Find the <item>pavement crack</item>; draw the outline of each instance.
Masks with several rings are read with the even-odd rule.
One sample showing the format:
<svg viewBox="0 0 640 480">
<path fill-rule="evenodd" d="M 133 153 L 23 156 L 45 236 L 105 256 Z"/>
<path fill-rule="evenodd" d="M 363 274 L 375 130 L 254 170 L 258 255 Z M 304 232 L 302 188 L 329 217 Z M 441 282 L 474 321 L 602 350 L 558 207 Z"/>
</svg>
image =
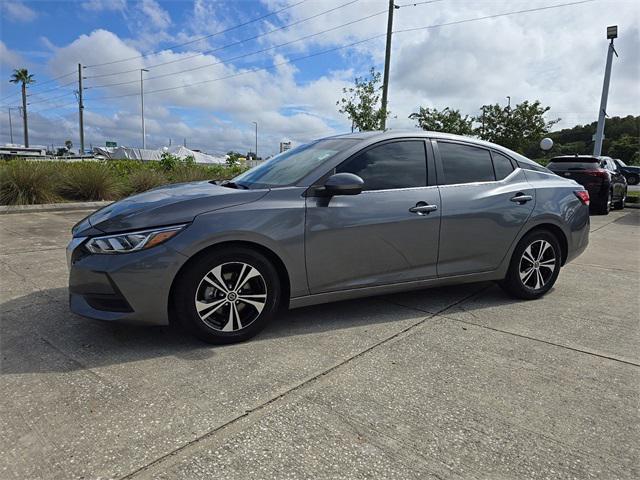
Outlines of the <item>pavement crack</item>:
<svg viewBox="0 0 640 480">
<path fill-rule="evenodd" d="M 263 410 L 288 396 L 297 392 L 308 386 L 316 383 L 323 378 L 344 366 L 378 348 L 406 334 L 435 316 L 471 298 L 475 295 L 483 292 L 490 287 L 486 287 L 479 291 L 475 291 L 461 299 L 446 306 L 434 313 L 421 311 L 423 313 L 428 313 L 428 315 L 395 333 L 375 343 L 369 347 L 349 357 L 327 369 L 297 384 L 283 392 L 252 408 L 246 410 L 230 420 L 214 428 L 192 440 L 121 477 L 119 480 L 125 480 L 132 479 L 159 465 L 201 442 L 234 425 L 246 418 Z M 387 300 L 388 303 L 394 303 Z M 419 310 L 412 307 L 407 307 Z"/>
<path fill-rule="evenodd" d="M 452 321 L 478 327 L 496 332 L 514 336 L 521 338 L 538 342 L 557 347 L 609 360 L 637 367 L 640 367 L 640 364 L 608 355 L 600 354 L 587 350 L 577 348 L 537 338 L 488 326 L 465 320 L 454 318 L 444 315 L 437 315 L 438 317 Z"/>
</svg>

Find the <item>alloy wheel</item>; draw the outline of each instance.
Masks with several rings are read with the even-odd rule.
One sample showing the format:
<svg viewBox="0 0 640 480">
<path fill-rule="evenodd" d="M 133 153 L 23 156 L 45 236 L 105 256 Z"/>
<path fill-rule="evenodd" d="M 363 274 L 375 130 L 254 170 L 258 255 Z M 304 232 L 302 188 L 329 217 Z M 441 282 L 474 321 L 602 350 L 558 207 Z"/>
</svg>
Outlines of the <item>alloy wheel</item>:
<svg viewBox="0 0 640 480">
<path fill-rule="evenodd" d="M 536 290 L 543 288 L 552 277 L 557 265 L 557 259 L 555 251 L 551 244 L 545 240 L 536 240 L 529 245 L 524 251 L 519 262 L 519 274 L 521 282 L 527 287 Z"/>
<path fill-rule="evenodd" d="M 209 327 L 222 332 L 233 332 L 246 328 L 258 318 L 265 306 L 267 299 L 267 291 L 265 279 L 258 269 L 246 263 L 240 262 L 229 262 L 218 265 L 204 275 L 196 290 L 195 299 L 195 308 L 201 320 Z"/>
</svg>

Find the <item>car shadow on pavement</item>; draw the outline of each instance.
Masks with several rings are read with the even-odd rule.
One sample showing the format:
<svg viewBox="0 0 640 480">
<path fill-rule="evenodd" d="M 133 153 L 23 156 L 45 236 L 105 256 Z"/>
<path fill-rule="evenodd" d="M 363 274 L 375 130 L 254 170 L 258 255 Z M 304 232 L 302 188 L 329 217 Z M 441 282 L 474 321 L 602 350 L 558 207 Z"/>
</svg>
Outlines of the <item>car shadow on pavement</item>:
<svg viewBox="0 0 640 480">
<path fill-rule="evenodd" d="M 153 358 L 170 356 L 189 361 L 207 360 L 215 356 L 220 349 L 234 347 L 209 345 L 198 340 L 178 326 L 139 326 L 86 319 L 72 313 L 67 304 L 67 288 L 42 290 L 9 300 L 0 305 L 0 373 L 7 374 L 46 372 L 65 372 L 102 366 L 123 364 Z M 341 329 L 362 328 L 360 334 L 367 335 L 368 328 L 405 321 L 417 322 L 481 289 L 484 284 L 437 288 L 381 297 L 373 297 L 284 311 L 260 334 L 248 342 L 267 342 L 278 343 L 283 337 L 324 334 L 338 336 Z"/>
</svg>

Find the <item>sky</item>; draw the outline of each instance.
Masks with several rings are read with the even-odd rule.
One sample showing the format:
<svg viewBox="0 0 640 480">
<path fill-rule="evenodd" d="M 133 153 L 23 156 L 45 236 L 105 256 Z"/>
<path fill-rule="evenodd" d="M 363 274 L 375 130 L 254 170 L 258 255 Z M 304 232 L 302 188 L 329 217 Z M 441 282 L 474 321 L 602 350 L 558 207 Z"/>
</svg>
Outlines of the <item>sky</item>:
<svg viewBox="0 0 640 480">
<path fill-rule="evenodd" d="M 355 78 L 367 75 L 370 68 L 383 69 L 388 2 L 384 0 L 185 0 L 176 1 L 142 0 L 15 1 L 0 0 L 0 80 L 0 117 L 0 143 L 9 142 L 9 108 L 21 105 L 19 86 L 8 82 L 13 68 L 27 68 L 37 81 L 29 88 L 29 132 L 31 145 L 61 145 L 68 139 L 79 145 L 77 90 L 79 62 L 83 66 L 85 145 L 104 146 L 107 140 L 134 147 L 142 146 L 140 77 L 143 72 L 147 148 L 161 148 L 170 142 L 213 153 L 253 150 L 257 121 L 259 156 L 275 154 L 281 141 L 300 143 L 350 130 L 350 121 L 339 112 L 336 103 Z M 419 107 L 452 108 L 476 116 L 482 104 L 530 101 L 538 100 L 552 108 L 546 118 L 562 118 L 556 129 L 596 121 L 607 49 L 606 26 L 619 25 L 607 112 L 609 116 L 640 115 L 640 1 L 600 0 L 531 12 L 521 11 L 571 3 L 571 0 L 396 0 L 389 86 L 389 129 L 414 128 L 414 121 L 407 117 Z M 14 142 L 22 143 L 20 112 L 11 108 Z"/>
</svg>

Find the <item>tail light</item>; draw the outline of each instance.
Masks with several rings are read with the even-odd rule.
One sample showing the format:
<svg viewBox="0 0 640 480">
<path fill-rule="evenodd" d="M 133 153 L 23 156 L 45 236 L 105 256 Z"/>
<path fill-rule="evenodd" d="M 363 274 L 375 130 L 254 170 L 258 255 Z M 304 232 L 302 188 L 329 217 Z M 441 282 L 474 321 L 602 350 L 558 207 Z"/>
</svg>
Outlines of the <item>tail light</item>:
<svg viewBox="0 0 640 480">
<path fill-rule="evenodd" d="M 585 170 L 579 173 L 587 174 L 586 175 L 604 178 L 609 178 L 609 174 L 607 170 L 601 169 L 598 169 L 594 170 Z"/>
<path fill-rule="evenodd" d="M 580 190 L 578 191 L 574 191 L 574 193 L 579 199 L 582 203 L 584 205 L 589 206 L 590 203 L 590 199 L 589 192 L 585 190 Z"/>
</svg>

